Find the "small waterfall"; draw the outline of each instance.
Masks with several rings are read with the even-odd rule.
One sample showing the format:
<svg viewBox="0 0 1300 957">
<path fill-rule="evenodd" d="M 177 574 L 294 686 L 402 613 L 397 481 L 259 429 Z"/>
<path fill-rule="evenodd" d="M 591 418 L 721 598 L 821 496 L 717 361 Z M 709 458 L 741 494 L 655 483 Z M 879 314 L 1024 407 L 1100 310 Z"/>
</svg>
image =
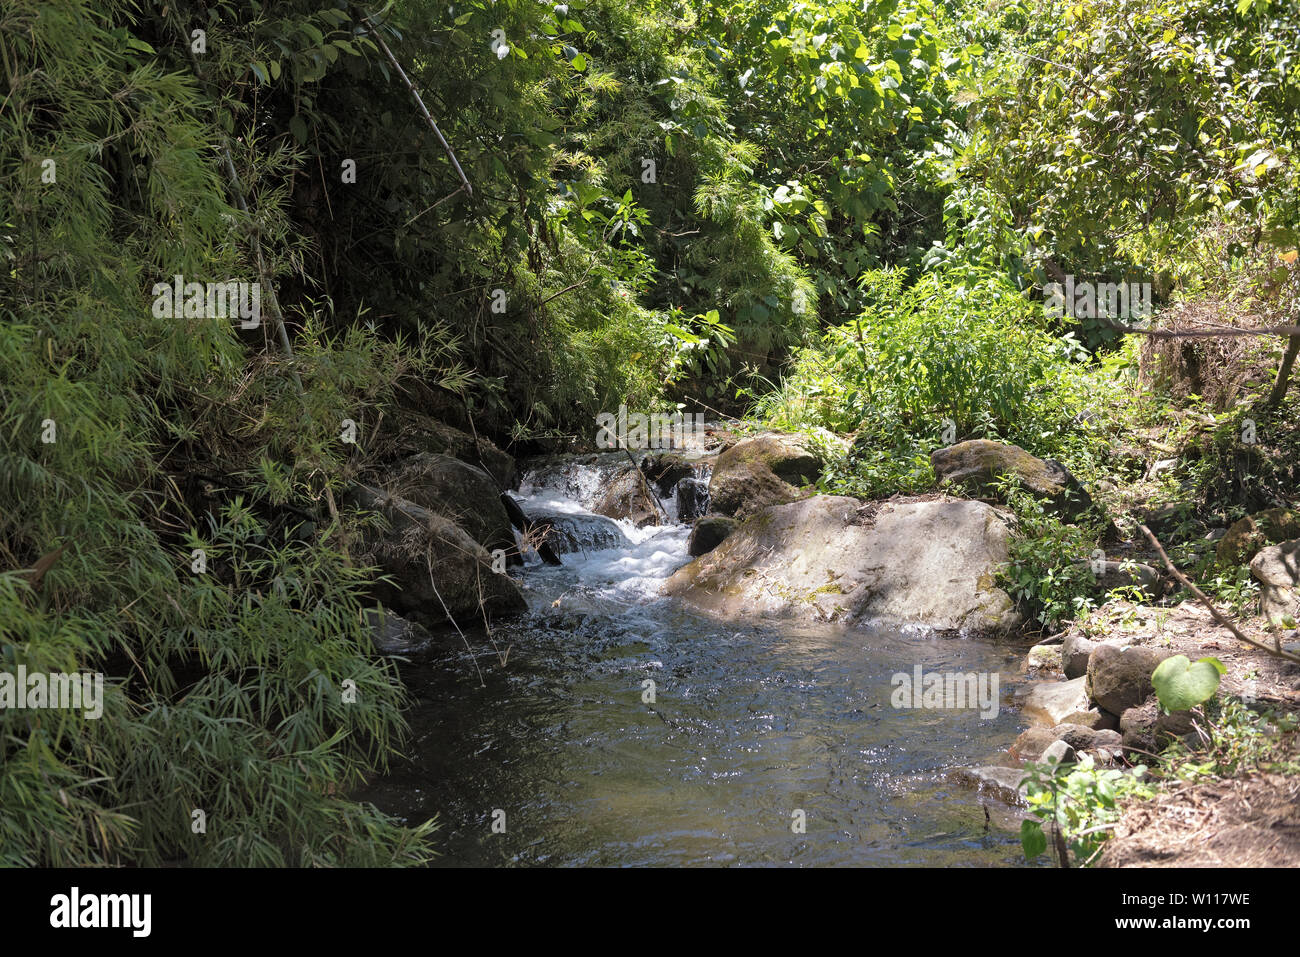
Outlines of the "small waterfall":
<svg viewBox="0 0 1300 957">
<path fill-rule="evenodd" d="M 538 460 L 524 470 L 515 496 L 530 519 L 538 521 L 564 515 L 600 518 L 592 513 L 612 484 L 630 471 L 633 466 L 626 452 L 615 452 L 557 455 Z M 667 524 L 689 524 L 709 511 L 708 487 L 712 472 L 712 458 L 669 453 L 638 451 L 630 454 L 644 477 L 645 485 L 657 500 L 655 511 L 658 523 L 667 518 Z M 568 537 L 570 544 L 569 551 L 618 546 L 606 529 L 589 522 L 560 521 L 555 523 L 557 541 L 552 544 L 562 554 L 566 549 L 557 539 Z"/>
</svg>

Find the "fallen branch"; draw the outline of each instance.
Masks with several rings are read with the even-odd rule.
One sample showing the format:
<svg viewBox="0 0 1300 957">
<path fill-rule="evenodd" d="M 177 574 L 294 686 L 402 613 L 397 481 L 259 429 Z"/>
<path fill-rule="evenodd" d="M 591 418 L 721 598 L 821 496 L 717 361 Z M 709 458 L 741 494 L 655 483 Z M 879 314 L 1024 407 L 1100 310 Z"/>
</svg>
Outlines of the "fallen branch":
<svg viewBox="0 0 1300 957">
<path fill-rule="evenodd" d="M 1107 317 L 1097 317 L 1095 321 L 1106 327 L 1119 332 L 1142 335 L 1154 338 L 1213 338 L 1243 336 L 1275 335 L 1287 337 L 1300 335 L 1300 325 L 1287 325 L 1263 327 L 1218 326 L 1210 328 L 1175 330 L 1141 328 L 1114 321 Z"/>
<path fill-rule="evenodd" d="M 1233 633 L 1237 639 L 1269 654 L 1296 663 L 1300 663 L 1300 656 L 1281 649 L 1280 638 L 1275 638 L 1275 647 L 1270 647 L 1246 636 L 1237 626 L 1221 614 L 1205 594 L 1179 571 L 1175 568 L 1158 540 L 1146 525 L 1140 523 L 1139 527 L 1155 548 L 1169 572 L 1206 607 L 1215 621 Z"/>
<path fill-rule="evenodd" d="M 644 473 L 622 440 L 620 438 L 619 446 L 625 453 L 640 481 L 640 488 L 645 499 L 655 507 L 656 513 L 662 512 L 666 524 L 671 524 L 671 520 L 666 509 L 650 489 Z"/>
</svg>

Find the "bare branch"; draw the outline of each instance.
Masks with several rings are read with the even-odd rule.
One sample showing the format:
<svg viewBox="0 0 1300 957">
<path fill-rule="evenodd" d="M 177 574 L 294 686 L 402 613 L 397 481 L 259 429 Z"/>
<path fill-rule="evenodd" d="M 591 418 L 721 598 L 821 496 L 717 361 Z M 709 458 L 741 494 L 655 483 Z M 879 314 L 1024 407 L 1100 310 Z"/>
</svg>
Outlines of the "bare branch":
<svg viewBox="0 0 1300 957">
<path fill-rule="evenodd" d="M 1270 647 L 1246 636 L 1241 630 L 1218 611 L 1208 597 L 1179 571 L 1175 568 L 1158 540 L 1144 523 L 1138 526 L 1155 548 L 1169 572 L 1206 607 L 1215 621 L 1233 633 L 1238 640 L 1266 652 L 1271 655 L 1300 664 L 1300 656 L 1281 650 L 1280 643 L 1275 647 Z"/>
</svg>

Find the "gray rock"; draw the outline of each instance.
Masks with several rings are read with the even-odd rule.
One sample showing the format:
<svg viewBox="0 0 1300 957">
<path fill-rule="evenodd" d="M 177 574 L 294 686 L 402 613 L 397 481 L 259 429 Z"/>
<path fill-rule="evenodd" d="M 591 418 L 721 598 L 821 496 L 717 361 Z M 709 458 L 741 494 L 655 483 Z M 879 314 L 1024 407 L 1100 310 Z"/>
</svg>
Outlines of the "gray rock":
<svg viewBox="0 0 1300 957">
<path fill-rule="evenodd" d="M 1269 619 L 1288 615 L 1300 619 L 1300 538 L 1261 549 L 1250 562 L 1251 576 L 1260 582 L 1260 601 L 1261 613 Z"/>
<path fill-rule="evenodd" d="M 708 612 L 730 618 L 750 616 L 809 617 L 827 621 L 875 620 L 926 625 L 941 631 L 972 633 L 1004 633 L 1021 623 L 1008 595 L 994 585 L 997 567 L 1007 560 L 1009 531 L 994 509 L 984 503 L 958 500 L 865 504 L 848 497 L 816 496 L 802 501 L 769 507 L 748 519 L 715 549 L 676 572 L 661 589 Z"/>
<path fill-rule="evenodd" d="M 724 516 L 703 516 L 695 521 L 688 543 L 688 553 L 695 558 L 711 551 L 724 541 L 741 524 L 734 519 Z"/>
<path fill-rule="evenodd" d="M 1117 748 L 1122 744 L 1121 734 L 1112 730 L 1098 730 L 1075 723 L 1067 723 L 1050 727 L 1032 727 L 1023 732 L 1012 745 L 1011 752 L 1014 756 L 1026 761 L 1037 761 L 1054 741 L 1062 740 L 1077 751 L 1092 750 L 1102 748 Z"/>
<path fill-rule="evenodd" d="M 382 513 L 391 526 L 385 530 L 370 529 L 357 557 L 380 568 L 393 582 L 378 582 L 374 590 L 382 604 L 425 624 L 442 624 L 449 617 L 457 622 L 478 620 L 484 611 L 489 617 L 523 611 L 528 606 L 517 583 L 506 575 L 492 572 L 492 556 L 453 521 L 406 500 L 360 484 L 347 496 L 351 504 Z"/>
<path fill-rule="evenodd" d="M 1026 796 L 1027 790 L 1021 783 L 1025 775 L 1021 769 L 1001 766 L 982 766 L 955 769 L 950 773 L 951 778 L 958 783 L 993 797 L 1009 805 L 1020 806 L 1027 804 Z"/>
<path fill-rule="evenodd" d="M 1069 471 L 1058 461 L 1040 459 L 1016 445 L 987 440 L 971 440 L 937 450 L 931 454 L 932 467 L 939 482 L 968 482 L 983 490 L 989 490 L 1002 474 L 1013 474 L 1025 488 L 1049 499 L 1066 517 L 1076 517 L 1092 505 L 1090 497 Z"/>
<path fill-rule="evenodd" d="M 398 408 L 391 431 L 398 454 L 405 453 L 409 455 L 425 452 L 447 455 L 486 471 L 503 490 L 513 487 L 517 477 L 516 466 L 513 457 L 482 436 L 478 438 L 419 412 L 404 408 Z"/>
<path fill-rule="evenodd" d="M 1026 669 L 1031 672 L 1048 671 L 1061 671 L 1062 649 L 1060 645 L 1036 645 L 1030 648 L 1026 658 Z"/>
<path fill-rule="evenodd" d="M 1075 630 L 1070 630 L 1064 637 L 1062 645 L 1062 670 L 1065 676 L 1070 679 L 1086 676 L 1088 660 L 1099 643 L 1084 637 Z"/>
<path fill-rule="evenodd" d="M 1254 514 L 1231 525 L 1216 545 L 1216 556 L 1221 564 L 1240 564 L 1263 548 L 1300 538 L 1300 510 L 1281 508 L 1272 508 Z"/>
<path fill-rule="evenodd" d="M 1172 653 L 1146 646 L 1135 646 L 1123 649 L 1103 643 L 1091 655 L 1086 679 L 1088 696 L 1103 709 L 1115 715 L 1122 715 L 1127 709 L 1139 706 L 1152 692 L 1151 675 L 1157 665 Z"/>
<path fill-rule="evenodd" d="M 770 505 L 791 502 L 799 497 L 797 486 L 814 482 L 820 475 L 823 464 L 804 439 L 795 435 L 764 434 L 740 441 L 720 455 L 714 465 L 709 487 L 712 508 L 720 514 L 744 518 Z"/>
<path fill-rule="evenodd" d="M 1165 472 L 1171 472 L 1178 468 L 1179 463 L 1179 459 L 1169 458 L 1155 461 L 1148 471 L 1147 478 L 1152 479 Z"/>
<path fill-rule="evenodd" d="M 423 627 L 400 616 L 395 612 L 382 606 L 377 609 L 367 609 L 365 613 L 375 647 L 380 653 L 388 655 L 401 655 L 417 653 L 429 647 L 434 637 Z"/>
<path fill-rule="evenodd" d="M 1049 727 L 1068 723 L 1090 725 L 1089 714 L 1090 706 L 1084 685 L 1086 678 L 1080 678 L 1059 682 L 1041 682 L 1032 686 L 1024 696 L 1021 707 L 1026 717 L 1035 722 Z"/>
<path fill-rule="evenodd" d="M 1058 739 L 1045 749 L 1040 759 L 1044 763 L 1062 764 L 1076 761 L 1075 749 L 1069 743 L 1062 739 Z"/>
<path fill-rule="evenodd" d="M 1142 563 L 1107 560 L 1095 564 L 1089 560 L 1078 560 L 1075 565 L 1089 569 L 1095 578 L 1097 589 L 1102 592 L 1125 586 L 1138 586 L 1150 597 L 1155 597 L 1163 593 L 1165 589 L 1163 580 L 1158 572 L 1150 566 Z"/>
<path fill-rule="evenodd" d="M 516 542 L 510 520 L 500 499 L 500 493 L 493 479 L 481 469 L 449 456 L 436 453 L 421 453 L 403 460 L 394 467 L 385 486 L 389 493 L 448 519 L 460 527 L 488 551 L 499 549 L 508 552 L 513 563 L 517 563 Z"/>
<path fill-rule="evenodd" d="M 612 519 L 598 515 L 587 515 L 546 511 L 530 508 L 526 514 L 533 523 L 532 532 L 543 536 L 556 554 L 582 553 L 612 548 L 622 548 L 631 544 L 622 530 Z"/>
</svg>

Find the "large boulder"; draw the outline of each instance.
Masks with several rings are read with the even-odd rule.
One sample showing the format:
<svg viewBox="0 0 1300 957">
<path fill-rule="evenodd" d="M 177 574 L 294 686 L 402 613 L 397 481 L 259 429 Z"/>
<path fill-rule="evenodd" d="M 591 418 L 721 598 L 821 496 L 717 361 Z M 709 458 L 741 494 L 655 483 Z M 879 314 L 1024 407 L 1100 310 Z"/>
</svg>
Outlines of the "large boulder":
<svg viewBox="0 0 1300 957">
<path fill-rule="evenodd" d="M 742 440 L 721 454 L 714 465 L 709 488 L 711 508 L 720 514 L 744 518 L 768 506 L 796 501 L 800 495 L 797 486 L 809 484 L 820 476 L 822 464 L 805 439 L 796 436 L 769 433 Z"/>
<path fill-rule="evenodd" d="M 473 622 L 485 612 L 490 616 L 526 611 L 527 603 L 517 583 L 505 574 L 492 572 L 492 555 L 454 522 L 412 502 L 365 485 L 356 485 L 348 497 L 349 504 L 382 513 L 390 526 L 384 530 L 370 529 L 357 557 L 380 568 L 393 582 L 378 581 L 374 589 L 381 604 L 417 621 L 431 625 L 444 624 L 448 617 L 457 622 Z"/>
<path fill-rule="evenodd" d="M 817 496 L 796 502 L 772 506 L 747 519 L 715 549 L 676 572 L 663 587 L 664 594 L 675 595 L 706 611 L 729 618 L 757 615 L 785 617 L 806 616 L 828 621 L 876 620 L 927 625 L 941 631 L 1005 633 L 1021 622 L 1009 596 L 994 584 L 996 569 L 1007 560 L 1008 530 L 996 511 L 984 503 L 951 499 L 911 502 L 863 503 L 848 497 Z"/>
<path fill-rule="evenodd" d="M 1090 497 L 1069 471 L 1058 461 L 1040 459 L 1015 445 L 988 440 L 969 440 L 931 453 L 931 464 L 939 482 L 968 482 L 982 490 L 988 490 L 1001 475 L 1013 474 L 1023 487 L 1052 501 L 1061 512 L 1069 517 L 1076 517 L 1091 505 Z"/>
<path fill-rule="evenodd" d="M 1114 715 L 1121 715 L 1128 709 L 1140 706 L 1152 693 L 1151 675 L 1158 664 L 1173 653 L 1147 646 L 1133 646 L 1122 649 L 1114 645 L 1102 643 L 1090 655 L 1086 680 L 1089 696 L 1103 709 Z"/>
<path fill-rule="evenodd" d="M 463 529 L 477 542 L 490 551 L 503 549 L 513 561 L 517 560 L 516 543 L 512 526 L 496 485 L 490 476 L 482 470 L 450 456 L 434 453 L 421 453 L 400 462 L 390 473 L 386 486 L 396 495 L 451 520 Z"/>
<path fill-rule="evenodd" d="M 513 487 L 517 479 L 515 459 L 481 435 L 476 440 L 473 435 L 455 428 L 429 416 L 407 409 L 399 409 L 396 414 L 393 441 L 398 454 L 405 456 L 426 452 L 446 455 L 486 470 L 502 490 Z"/>
<path fill-rule="evenodd" d="M 1230 526 L 1216 546 L 1216 556 L 1220 563 L 1233 565 L 1243 563 L 1262 548 L 1294 539 L 1300 538 L 1300 512 L 1292 509 L 1272 508 L 1244 518 Z"/>
<path fill-rule="evenodd" d="M 660 524 L 663 518 L 661 508 L 654 496 L 654 487 L 639 469 L 629 464 L 625 468 L 615 473 L 595 499 L 591 509 L 594 513 L 614 519 L 631 521 L 637 528 Z"/>
<path fill-rule="evenodd" d="M 1276 617 L 1291 616 L 1300 620 L 1300 538 L 1262 549 L 1251 561 L 1250 570 L 1253 577 L 1260 582 L 1261 613 L 1270 619 Z"/>
</svg>

